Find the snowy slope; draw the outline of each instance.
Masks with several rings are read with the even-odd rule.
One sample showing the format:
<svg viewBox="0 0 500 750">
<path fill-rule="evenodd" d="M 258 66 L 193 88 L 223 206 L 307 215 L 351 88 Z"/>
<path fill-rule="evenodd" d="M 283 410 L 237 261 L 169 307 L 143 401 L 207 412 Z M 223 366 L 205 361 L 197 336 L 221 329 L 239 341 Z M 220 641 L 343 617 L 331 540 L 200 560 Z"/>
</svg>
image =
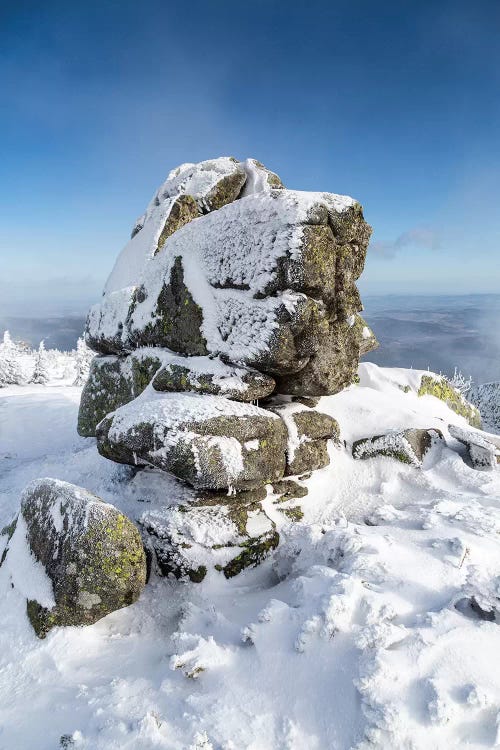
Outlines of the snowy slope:
<svg viewBox="0 0 500 750">
<path fill-rule="evenodd" d="M 338 419 L 346 446 L 331 447 L 331 465 L 310 477 L 302 522 L 291 523 L 269 503 L 269 512 L 279 527 L 282 543 L 271 560 L 228 581 L 213 570 L 201 585 L 154 579 L 136 604 L 84 629 L 56 629 L 42 642 L 35 637 L 25 617 L 23 599 L 10 587 L 5 566 L 0 570 L 0 750 L 56 750 L 63 735 L 67 747 L 101 750 L 186 750 L 305 750 L 486 748 L 500 745 L 500 626 L 495 622 L 480 620 L 464 601 L 472 595 L 487 604 L 500 592 L 500 471 L 477 472 L 463 462 L 464 448 L 448 437 L 447 425 L 465 423 L 437 399 L 401 390 L 416 383 L 417 371 L 360 366 L 360 385 L 321 400 L 318 408 Z M 52 476 L 82 485 L 134 516 L 182 499 L 178 483 L 155 471 L 134 472 L 98 456 L 93 438 L 78 438 L 75 428 L 79 394 L 79 388 L 30 386 L 0 390 L 0 527 L 12 520 L 22 488 L 33 477 Z M 420 471 L 385 457 L 354 462 L 349 452 L 353 439 L 409 426 L 441 428 L 451 447 L 434 447 Z"/>
</svg>

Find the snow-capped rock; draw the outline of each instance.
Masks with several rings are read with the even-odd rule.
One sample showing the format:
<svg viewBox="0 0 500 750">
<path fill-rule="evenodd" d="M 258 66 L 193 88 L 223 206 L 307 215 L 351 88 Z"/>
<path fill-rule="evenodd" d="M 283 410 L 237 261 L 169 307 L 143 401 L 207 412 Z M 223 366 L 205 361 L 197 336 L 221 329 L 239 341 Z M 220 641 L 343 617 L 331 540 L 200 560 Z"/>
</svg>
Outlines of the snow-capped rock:
<svg viewBox="0 0 500 750">
<path fill-rule="evenodd" d="M 420 429 L 410 428 L 403 431 L 393 431 L 386 434 L 358 440 L 354 442 L 352 450 L 353 457 L 357 459 L 366 459 L 378 456 L 387 456 L 417 467 L 422 466 L 422 461 L 426 454 L 435 443 L 443 440 L 443 434 L 437 429 Z"/>
<path fill-rule="evenodd" d="M 97 426 L 98 451 L 106 457 L 118 462 L 139 465 L 148 464 L 169 472 L 195 487 L 214 490 L 231 488 L 239 490 L 262 486 L 267 482 L 282 478 L 285 468 L 286 432 L 283 424 L 277 415 L 253 405 L 229 400 L 223 397 L 193 393 L 158 393 L 150 386 L 142 395 L 109 415 Z"/>
</svg>

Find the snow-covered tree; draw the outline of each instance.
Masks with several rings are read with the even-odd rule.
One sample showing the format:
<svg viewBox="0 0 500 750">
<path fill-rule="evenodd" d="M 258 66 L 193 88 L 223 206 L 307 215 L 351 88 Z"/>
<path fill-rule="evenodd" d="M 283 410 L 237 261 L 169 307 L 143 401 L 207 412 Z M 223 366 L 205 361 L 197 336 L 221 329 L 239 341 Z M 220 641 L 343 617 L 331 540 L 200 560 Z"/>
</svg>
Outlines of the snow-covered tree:
<svg viewBox="0 0 500 750">
<path fill-rule="evenodd" d="M 20 358 L 20 351 L 16 344 L 12 340 L 8 331 L 4 331 L 3 341 L 0 345 L 0 387 L 12 384 L 20 384 L 24 381 Z"/>
<path fill-rule="evenodd" d="M 95 353 L 87 346 L 83 337 L 79 337 L 77 343 L 76 355 L 75 359 L 76 375 L 74 385 L 80 386 L 84 385 L 88 377 L 91 362 L 95 355 Z"/>
<path fill-rule="evenodd" d="M 473 383 L 472 381 L 472 377 L 466 378 L 460 370 L 456 366 L 455 368 L 454 375 L 449 381 L 452 386 L 459 391 L 464 398 L 466 398 L 472 388 Z"/>
<path fill-rule="evenodd" d="M 49 371 L 47 358 L 43 339 L 40 343 L 36 358 L 33 374 L 30 383 L 45 385 L 49 382 Z"/>
</svg>

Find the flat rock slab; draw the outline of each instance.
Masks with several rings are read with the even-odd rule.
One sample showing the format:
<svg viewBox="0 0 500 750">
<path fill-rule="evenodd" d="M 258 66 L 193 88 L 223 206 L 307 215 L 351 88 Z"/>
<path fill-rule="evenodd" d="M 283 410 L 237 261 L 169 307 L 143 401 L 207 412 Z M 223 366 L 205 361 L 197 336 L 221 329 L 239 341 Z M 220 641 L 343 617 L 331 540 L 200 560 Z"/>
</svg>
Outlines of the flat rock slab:
<svg viewBox="0 0 500 750">
<path fill-rule="evenodd" d="M 366 459 L 378 456 L 387 456 L 416 467 L 420 467 L 426 454 L 435 443 L 444 439 L 442 433 L 436 429 L 419 429 L 412 428 L 402 431 L 397 431 L 358 440 L 353 444 L 352 453 L 355 459 Z"/>
<path fill-rule="evenodd" d="M 44 637 L 52 627 L 64 625 L 89 625 L 108 614 L 137 600 L 146 582 L 146 558 L 140 534 L 135 525 L 115 508 L 84 489 L 56 479 L 39 479 L 30 483 L 23 492 L 17 525 L 9 546 L 16 544 L 15 535 L 23 536 L 16 542 L 27 544 L 35 561 L 41 564 L 46 575 L 49 596 L 53 601 L 30 599 L 27 603 L 28 616 L 38 637 Z"/>
<path fill-rule="evenodd" d="M 237 401 L 250 402 L 264 398 L 274 391 L 275 382 L 272 377 L 252 369 L 224 363 L 217 357 L 200 356 L 182 357 L 167 349 L 145 347 L 123 356 L 110 355 L 95 357 L 92 362 L 88 378 L 82 392 L 78 421 L 78 433 L 83 436 L 94 436 L 97 425 L 106 415 L 139 396 L 151 382 L 155 390 L 162 392 L 190 392 L 222 396 Z"/>
<path fill-rule="evenodd" d="M 218 396 L 189 393 L 158 393 L 150 386 L 141 396 L 112 413 L 99 424 L 96 433 L 99 453 L 117 462 L 135 465 L 151 465 L 173 474 L 196 488 L 216 490 L 232 488 L 239 491 L 258 487 L 282 477 L 285 470 L 286 432 L 284 425 L 277 415 L 250 404 L 240 403 Z"/>
<path fill-rule="evenodd" d="M 481 432 L 474 430 L 466 429 L 450 424 L 448 428 L 450 435 L 466 446 L 472 465 L 476 469 L 491 470 L 499 467 L 500 461 L 500 436 L 496 436 L 485 432 Z"/>
</svg>

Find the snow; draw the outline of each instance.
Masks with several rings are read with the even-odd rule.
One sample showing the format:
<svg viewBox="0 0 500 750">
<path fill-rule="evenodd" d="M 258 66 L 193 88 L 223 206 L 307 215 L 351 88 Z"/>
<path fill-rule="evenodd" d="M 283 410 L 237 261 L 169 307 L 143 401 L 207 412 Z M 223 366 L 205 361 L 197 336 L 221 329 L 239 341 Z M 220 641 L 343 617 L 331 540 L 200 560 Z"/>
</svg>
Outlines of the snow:
<svg viewBox="0 0 500 750">
<path fill-rule="evenodd" d="M 213 569 L 200 585 L 152 577 L 138 602 L 86 628 L 58 628 L 40 642 L 27 623 L 23 593 L 11 587 L 7 559 L 0 570 L 0 748 L 56 749 L 63 734 L 80 750 L 203 750 L 438 750 L 465 747 L 476 750 L 499 745 L 500 675 L 495 659 L 500 650 L 500 620 L 482 619 L 468 604 L 471 598 L 495 617 L 499 593 L 500 471 L 478 472 L 465 461 L 466 449 L 448 435 L 449 423 L 466 429 L 465 421 L 432 396 L 416 397 L 419 372 L 360 366 L 360 385 L 321 400 L 318 409 L 337 418 L 346 447 L 330 445 L 331 464 L 306 481 L 310 494 L 301 502 L 305 519 L 294 524 L 278 513 L 272 515 L 282 540 L 274 555 L 261 565 L 228 581 Z M 93 439 L 78 438 L 75 430 L 79 388 L 28 386 L 0 389 L 0 529 L 16 515 L 22 490 L 33 477 L 50 476 L 84 486 L 136 519 L 147 510 L 165 519 L 165 506 L 185 503 L 189 489 L 158 471 L 136 472 L 99 457 Z M 355 439 L 406 427 L 441 428 L 448 444 L 434 445 L 420 470 L 383 456 L 356 462 L 349 452 Z M 191 513 L 177 514 L 209 543 L 231 535 L 224 512 L 211 527 L 194 521 Z M 261 529 L 259 516 L 251 517 L 250 528 Z"/>
<path fill-rule="evenodd" d="M 35 559 L 30 550 L 27 540 L 27 525 L 21 513 L 17 518 L 15 531 L 8 544 L 8 552 L 3 568 L 0 572 L 4 585 L 6 580 L 11 581 L 22 596 L 29 600 L 34 600 L 44 607 L 50 608 L 55 605 L 55 601 L 51 582 L 46 573 L 43 565 Z"/>
</svg>

